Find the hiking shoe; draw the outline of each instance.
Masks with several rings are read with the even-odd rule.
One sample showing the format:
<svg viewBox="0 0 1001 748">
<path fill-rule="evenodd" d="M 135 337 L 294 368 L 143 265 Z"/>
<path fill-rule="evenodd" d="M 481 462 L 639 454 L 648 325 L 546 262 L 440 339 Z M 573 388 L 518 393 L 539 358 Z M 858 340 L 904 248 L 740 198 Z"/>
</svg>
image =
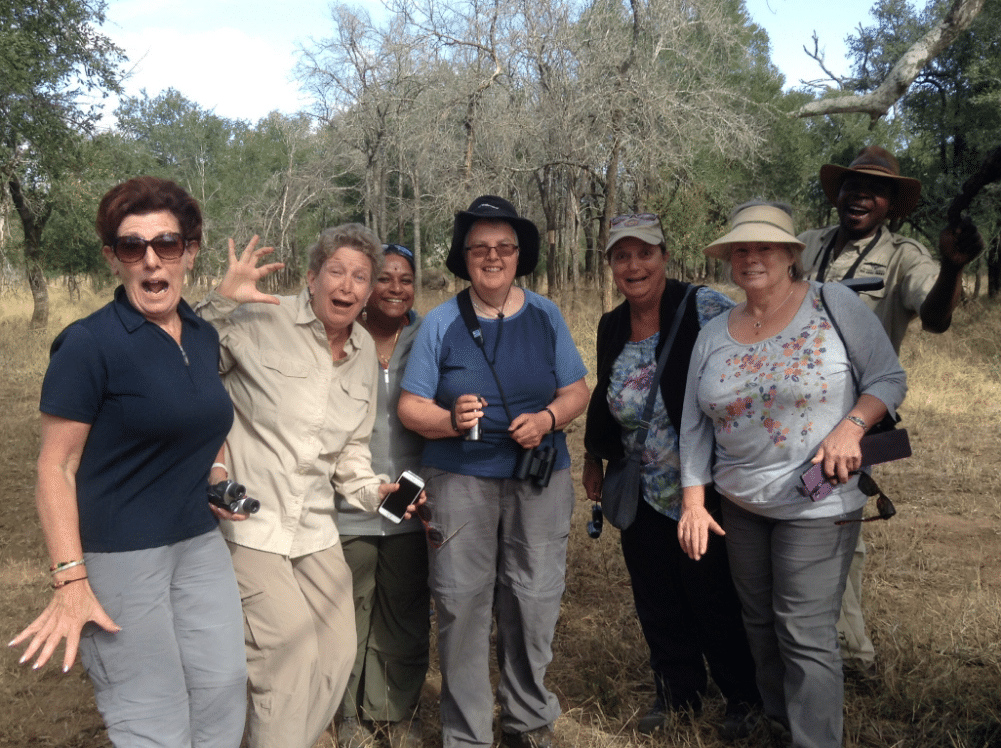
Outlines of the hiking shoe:
<svg viewBox="0 0 1001 748">
<path fill-rule="evenodd" d="M 420 748 L 423 735 L 421 722 L 419 718 L 415 718 L 388 723 L 384 729 L 389 742 L 390 748 Z"/>
<path fill-rule="evenodd" d="M 530 731 L 522 732 L 502 732 L 501 743 L 506 748 L 559 748 L 559 744 L 556 739 L 555 733 L 548 724 Z"/>
<path fill-rule="evenodd" d="M 373 732 L 367 727 L 355 716 L 349 716 L 342 719 L 337 729 L 337 742 L 338 748 L 360 748 L 371 743 L 373 738 Z"/>
<path fill-rule="evenodd" d="M 723 723 L 719 726 L 718 731 L 721 739 L 728 742 L 746 738 L 752 733 L 760 720 L 760 715 L 757 710 L 744 702 L 738 702 L 732 706 L 728 704 L 726 709 Z"/>
<path fill-rule="evenodd" d="M 648 735 L 653 733 L 665 725 L 668 717 L 668 710 L 664 703 L 657 700 L 652 705 L 646 713 L 638 721 L 636 727 L 636 731 L 641 734 Z"/>
</svg>

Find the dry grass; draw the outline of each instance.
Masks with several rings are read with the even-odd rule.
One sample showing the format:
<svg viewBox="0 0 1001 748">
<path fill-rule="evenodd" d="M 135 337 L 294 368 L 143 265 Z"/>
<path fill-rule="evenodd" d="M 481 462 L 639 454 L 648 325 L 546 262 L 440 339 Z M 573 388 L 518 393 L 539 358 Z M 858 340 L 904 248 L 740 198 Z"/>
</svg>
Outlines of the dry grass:
<svg viewBox="0 0 1001 748">
<path fill-rule="evenodd" d="M 850 680 L 846 689 L 846 747 L 1001 748 L 1001 469 L 998 464 L 1001 403 L 1001 308 L 993 304 L 972 304 L 957 312 L 953 330 L 937 337 L 913 328 L 902 353 L 911 388 L 902 412 L 916 453 L 913 459 L 880 468 L 876 477 L 899 508 L 893 521 L 865 525 L 870 552 L 866 573 L 866 613 L 881 665 L 880 677 L 868 682 Z M 721 746 L 713 728 L 721 715 L 721 700 L 711 695 L 701 719 L 676 719 L 666 731 L 648 739 L 635 735 L 632 725 L 653 698 L 645 647 L 633 610 L 631 593 L 615 530 L 607 526 L 600 541 L 589 540 L 584 530 L 588 515 L 582 502 L 574 520 L 569 553 L 567 588 L 548 680 L 565 708 L 556 729 L 566 745 L 607 748 L 631 745 Z M 37 400 L 49 342 L 64 324 L 96 308 L 111 295 L 108 289 L 98 298 L 84 290 L 83 301 L 70 306 L 62 289 L 53 291 L 53 320 L 46 334 L 27 330 L 32 305 L 28 295 L 0 298 L 0 434 L 4 479 L 0 485 L 0 619 L 9 639 L 43 607 L 48 597 L 45 555 L 31 497 L 38 444 Z M 108 746 L 89 685 L 78 667 L 63 677 L 51 665 L 39 674 L 18 666 L 11 652 L 0 662 L 0 701 L 7 707 L 0 719 L 0 746 L 69 746 L 93 748 Z M 596 296 L 585 291 L 559 300 L 589 369 L 594 369 L 594 337 L 598 316 Z M 433 669 L 421 713 L 429 726 L 438 727 Z M 582 422 L 570 427 L 570 445 L 576 457 L 582 450 Z M 769 745 L 763 728 L 742 745 Z M 446 296 L 426 295 L 418 305 L 426 310 Z M 441 742 L 434 736 L 425 742 L 432 748 Z M 317 745 L 332 746 L 327 735 Z"/>
</svg>

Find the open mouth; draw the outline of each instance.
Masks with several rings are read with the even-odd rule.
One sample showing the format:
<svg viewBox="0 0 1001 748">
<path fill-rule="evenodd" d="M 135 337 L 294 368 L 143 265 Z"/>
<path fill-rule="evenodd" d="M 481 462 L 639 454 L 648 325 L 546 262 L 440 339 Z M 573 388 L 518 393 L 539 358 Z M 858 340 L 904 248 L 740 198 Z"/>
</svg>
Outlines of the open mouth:
<svg viewBox="0 0 1001 748">
<path fill-rule="evenodd" d="M 158 295 L 166 292 L 169 286 L 168 282 L 161 280 L 150 280 L 142 282 L 142 288 L 147 294 L 154 295 Z"/>
</svg>

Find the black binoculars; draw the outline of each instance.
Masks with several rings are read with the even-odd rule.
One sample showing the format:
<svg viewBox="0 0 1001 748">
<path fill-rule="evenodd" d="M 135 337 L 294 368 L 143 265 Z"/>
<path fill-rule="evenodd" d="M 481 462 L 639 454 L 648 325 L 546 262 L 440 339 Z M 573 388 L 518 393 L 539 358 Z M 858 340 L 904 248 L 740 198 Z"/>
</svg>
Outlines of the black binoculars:
<svg viewBox="0 0 1001 748">
<path fill-rule="evenodd" d="M 531 478 L 536 486 L 543 488 L 548 486 L 554 467 L 557 454 L 556 449 L 551 446 L 539 447 L 532 450 L 525 450 L 519 460 L 514 477 L 519 480 L 524 480 Z"/>
<path fill-rule="evenodd" d="M 590 538 L 594 539 L 598 539 L 601 535 L 603 527 L 603 513 L 601 507 L 598 503 L 594 503 L 591 512 L 591 520 L 587 525 L 587 533 Z"/>
<path fill-rule="evenodd" d="M 232 480 L 225 480 L 216 484 L 208 486 L 207 490 L 209 502 L 226 509 L 233 513 L 250 514 L 256 513 L 260 507 L 259 501 L 246 495 L 246 490 L 244 486 Z"/>
</svg>

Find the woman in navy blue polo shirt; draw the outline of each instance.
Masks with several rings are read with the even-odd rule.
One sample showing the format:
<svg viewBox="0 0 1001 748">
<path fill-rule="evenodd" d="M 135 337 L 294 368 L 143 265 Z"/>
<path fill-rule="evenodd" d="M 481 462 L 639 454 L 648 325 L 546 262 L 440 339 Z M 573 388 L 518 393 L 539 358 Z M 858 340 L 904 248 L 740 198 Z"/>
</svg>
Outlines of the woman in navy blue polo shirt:
<svg viewBox="0 0 1001 748">
<path fill-rule="evenodd" d="M 102 199 L 96 221 L 105 259 L 122 282 L 109 305 L 67 327 L 54 341 L 41 395 L 42 435 L 36 502 L 51 561 L 53 597 L 46 609 L 11 644 L 28 641 L 21 663 L 37 655 L 33 668 L 44 665 L 65 637 L 64 672 L 72 666 L 78 646 L 111 740 L 116 746 L 234 748 L 241 741 L 246 711 L 246 670 L 241 606 L 229 553 L 205 497 L 211 465 L 233 422 L 232 404 L 218 376 L 218 335 L 212 326 L 195 315 L 181 297 L 185 273 L 192 268 L 202 238 L 199 204 L 174 182 L 143 176 L 114 187 Z"/>
</svg>

